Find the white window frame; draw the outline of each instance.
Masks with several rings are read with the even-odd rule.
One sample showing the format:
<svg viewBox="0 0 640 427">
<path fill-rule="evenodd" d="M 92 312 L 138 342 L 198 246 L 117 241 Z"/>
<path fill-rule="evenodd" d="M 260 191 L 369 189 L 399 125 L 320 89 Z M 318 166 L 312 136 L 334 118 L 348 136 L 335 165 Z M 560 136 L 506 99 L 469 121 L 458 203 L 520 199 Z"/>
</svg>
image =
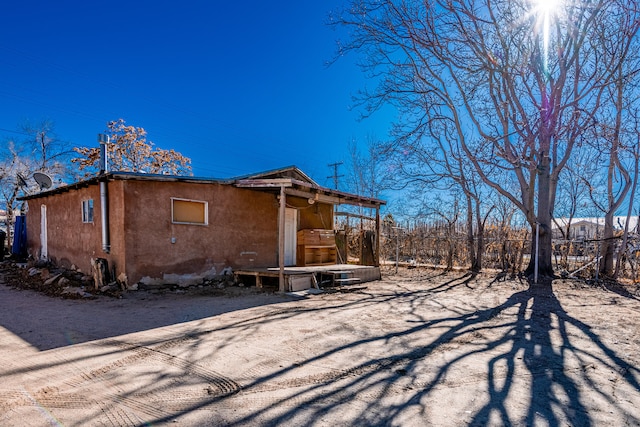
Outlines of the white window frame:
<svg viewBox="0 0 640 427">
<path fill-rule="evenodd" d="M 82 200 L 81 208 L 82 210 L 82 222 L 85 223 L 94 223 L 94 203 L 93 199 Z"/>
<path fill-rule="evenodd" d="M 171 197 L 171 220 L 173 224 L 194 225 L 204 226 L 208 226 L 208 221 L 209 217 L 208 212 L 208 202 L 206 201 L 190 199 Z M 204 205 L 204 223 L 196 222 L 191 222 L 177 221 L 175 220 L 174 205 L 174 201 L 186 202 L 193 203 L 198 203 Z"/>
</svg>

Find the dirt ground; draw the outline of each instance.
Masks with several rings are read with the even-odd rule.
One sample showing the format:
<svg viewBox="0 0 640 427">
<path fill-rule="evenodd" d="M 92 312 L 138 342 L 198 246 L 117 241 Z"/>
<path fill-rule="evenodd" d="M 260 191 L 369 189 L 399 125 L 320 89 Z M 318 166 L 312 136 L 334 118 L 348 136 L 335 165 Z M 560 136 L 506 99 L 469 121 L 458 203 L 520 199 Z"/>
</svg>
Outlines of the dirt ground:
<svg viewBox="0 0 640 427">
<path fill-rule="evenodd" d="M 489 274 L 477 276 L 421 269 L 388 271 L 381 281 L 368 283 L 359 290 L 296 296 L 245 292 L 232 296 L 180 293 L 129 292 L 121 298 L 62 299 L 0 285 L 0 426 L 136 426 L 140 425 L 311 426 L 357 425 L 438 426 L 478 425 L 603 426 L 640 425 L 640 301 L 636 287 L 623 288 L 557 280 L 550 286 L 531 286 L 520 279 L 497 281 Z"/>
</svg>

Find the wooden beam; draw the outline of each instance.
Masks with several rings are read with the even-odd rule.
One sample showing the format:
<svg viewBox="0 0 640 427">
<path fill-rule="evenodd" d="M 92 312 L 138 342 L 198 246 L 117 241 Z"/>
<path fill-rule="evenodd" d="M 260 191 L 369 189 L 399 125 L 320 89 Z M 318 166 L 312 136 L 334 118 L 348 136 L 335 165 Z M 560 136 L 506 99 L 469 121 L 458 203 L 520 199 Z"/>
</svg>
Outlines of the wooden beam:
<svg viewBox="0 0 640 427">
<path fill-rule="evenodd" d="M 348 212 L 337 211 L 333 213 L 336 216 L 343 216 L 356 218 L 374 221 L 376 220 L 376 218 L 364 215 L 350 213 Z M 375 210 L 378 210 L 377 206 Z"/>
<path fill-rule="evenodd" d="M 326 194 L 320 192 L 300 190 L 291 188 L 287 188 L 287 195 L 304 198 L 313 198 L 320 202 L 338 205 L 344 204 L 356 206 L 361 206 L 367 208 L 375 208 L 379 204 L 371 203 L 364 199 L 360 199 L 356 196 L 348 197 L 342 197 Z"/>
<path fill-rule="evenodd" d="M 286 198 L 285 187 L 284 185 L 280 187 L 279 207 L 278 224 L 278 252 L 279 274 L 279 292 L 285 292 L 284 262 L 285 242 L 285 228 Z"/>
<path fill-rule="evenodd" d="M 290 178 L 282 178 L 280 179 L 247 179 L 238 181 L 235 185 L 238 187 L 249 188 L 257 188 L 255 189 L 264 188 L 269 188 L 290 187 L 293 185 Z"/>
<path fill-rule="evenodd" d="M 313 198 L 317 201 L 325 203 L 335 204 L 339 204 L 345 201 L 336 197 L 324 195 L 324 194 L 313 192 L 289 188 L 285 191 L 288 195 L 302 198 Z"/>
<path fill-rule="evenodd" d="M 378 267 L 380 266 L 380 211 L 379 207 L 376 207 L 376 215 L 375 219 L 376 223 L 376 247 L 375 262 L 375 266 Z"/>
</svg>

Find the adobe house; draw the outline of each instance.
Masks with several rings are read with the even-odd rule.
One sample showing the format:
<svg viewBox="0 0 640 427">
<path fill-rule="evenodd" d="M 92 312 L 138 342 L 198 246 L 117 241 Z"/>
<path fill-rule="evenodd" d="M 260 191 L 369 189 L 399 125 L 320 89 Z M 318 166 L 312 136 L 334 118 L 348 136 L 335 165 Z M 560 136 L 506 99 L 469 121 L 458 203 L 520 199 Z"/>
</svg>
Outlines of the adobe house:
<svg viewBox="0 0 640 427">
<path fill-rule="evenodd" d="M 333 234 L 335 205 L 348 204 L 375 209 L 376 231 L 380 229 L 379 210 L 384 201 L 341 192 L 321 187 L 295 166 L 228 180 L 122 172 L 107 172 L 83 181 L 23 197 L 28 204 L 27 221 L 27 243 L 30 255 L 37 259 L 47 259 L 66 267 L 74 266 L 89 275 L 92 270 L 92 259 L 103 258 L 116 277 L 129 286 L 139 283 L 182 283 L 213 277 L 229 270 L 255 276 L 259 286 L 261 277 L 277 277 L 280 291 L 296 290 L 286 278 L 305 273 L 307 278 L 314 267 L 337 266 L 338 262 Z M 379 246 L 376 251 L 374 268 L 379 265 Z M 379 278 L 379 269 L 375 269 L 372 279 Z"/>
</svg>

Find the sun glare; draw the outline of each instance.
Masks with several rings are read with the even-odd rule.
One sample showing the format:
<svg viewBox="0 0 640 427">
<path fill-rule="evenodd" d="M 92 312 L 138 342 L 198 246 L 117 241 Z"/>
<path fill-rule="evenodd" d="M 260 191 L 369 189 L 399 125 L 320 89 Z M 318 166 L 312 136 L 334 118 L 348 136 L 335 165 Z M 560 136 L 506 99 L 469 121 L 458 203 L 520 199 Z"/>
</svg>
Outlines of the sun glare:
<svg viewBox="0 0 640 427">
<path fill-rule="evenodd" d="M 544 64 L 545 73 L 548 70 L 549 49 L 551 34 L 551 24 L 553 19 L 557 18 L 557 13 L 561 0 L 532 0 L 532 15 L 536 16 L 537 21 L 536 26 L 537 31 L 542 37 L 543 44 Z"/>
<path fill-rule="evenodd" d="M 538 9 L 538 13 L 543 14 L 550 14 L 556 9 L 559 2 L 558 0 L 535 0 L 534 3 L 536 5 L 536 9 Z"/>
</svg>

